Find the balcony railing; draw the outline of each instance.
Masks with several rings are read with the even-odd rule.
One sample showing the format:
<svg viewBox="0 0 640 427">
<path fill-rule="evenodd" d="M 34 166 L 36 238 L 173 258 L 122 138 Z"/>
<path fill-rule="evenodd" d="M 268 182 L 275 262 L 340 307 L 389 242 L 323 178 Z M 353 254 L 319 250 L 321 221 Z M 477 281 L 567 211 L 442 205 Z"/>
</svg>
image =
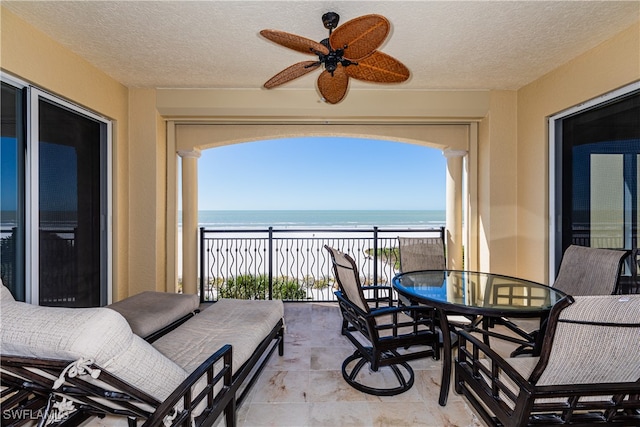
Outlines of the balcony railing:
<svg viewBox="0 0 640 427">
<path fill-rule="evenodd" d="M 78 251 L 76 238 L 77 234 L 77 227 L 67 228 L 48 228 L 39 230 L 39 299 L 41 304 L 59 306 L 70 306 L 75 302 L 80 291 L 78 284 Z M 10 228 L 0 229 L 0 276 L 4 284 L 8 286 L 14 285 L 19 268 L 24 268 L 18 254 L 24 247 L 24 243 L 19 241 L 20 237 L 17 226 Z"/>
<path fill-rule="evenodd" d="M 352 229 L 276 229 L 271 228 L 259 230 L 214 230 L 200 229 L 200 295 L 202 301 L 214 301 L 221 298 L 264 299 L 282 299 L 288 301 L 335 301 L 334 290 L 336 286 L 329 255 L 323 247 L 328 245 L 349 254 L 356 261 L 363 284 L 390 284 L 391 280 L 399 271 L 397 236 L 438 237 L 444 233 L 444 228 L 414 229 L 381 229 L 377 227 Z"/>
</svg>

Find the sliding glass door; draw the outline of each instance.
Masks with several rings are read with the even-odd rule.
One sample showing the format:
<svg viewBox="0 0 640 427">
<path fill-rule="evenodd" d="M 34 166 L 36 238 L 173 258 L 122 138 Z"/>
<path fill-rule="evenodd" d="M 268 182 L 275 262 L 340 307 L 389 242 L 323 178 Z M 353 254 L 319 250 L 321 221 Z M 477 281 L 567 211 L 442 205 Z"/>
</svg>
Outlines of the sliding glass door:
<svg viewBox="0 0 640 427">
<path fill-rule="evenodd" d="M 109 300 L 110 278 L 110 232 L 109 227 L 110 183 L 110 122 L 95 114 L 21 82 L 12 81 L 2 75 L 2 144 L 1 203 L 1 279 L 17 299 L 41 305 L 75 307 L 88 307 L 106 305 Z"/>
<path fill-rule="evenodd" d="M 553 200 L 555 227 L 552 236 L 552 254 L 556 262 L 550 265 L 557 267 L 562 254 L 567 247 L 572 244 L 591 247 L 637 249 L 638 245 L 638 235 L 640 187 L 640 89 L 633 88 L 572 112 L 552 118 L 551 122 L 555 145 L 555 167 L 552 181 L 556 184 L 551 190 L 555 196 Z"/>
<path fill-rule="evenodd" d="M 104 251 L 105 239 L 102 227 L 106 214 L 103 210 L 105 203 L 106 188 L 102 176 L 101 160 L 106 154 L 106 129 L 104 124 L 48 99 L 38 95 L 38 144 L 39 268 L 39 302 L 43 305 L 75 306 L 80 307 L 99 306 L 103 298 L 101 255 Z"/>
</svg>

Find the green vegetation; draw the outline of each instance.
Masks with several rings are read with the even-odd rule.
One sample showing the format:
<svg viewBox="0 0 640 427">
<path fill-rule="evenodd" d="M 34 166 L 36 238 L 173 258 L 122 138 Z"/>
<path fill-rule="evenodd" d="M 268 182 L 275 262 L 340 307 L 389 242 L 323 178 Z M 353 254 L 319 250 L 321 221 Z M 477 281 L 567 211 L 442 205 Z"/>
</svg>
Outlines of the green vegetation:
<svg viewBox="0 0 640 427">
<path fill-rule="evenodd" d="M 279 278 L 274 281 L 273 286 L 273 299 L 290 300 L 295 300 L 302 299 L 306 298 L 306 291 L 296 280 L 292 280 L 287 278 Z"/>
<path fill-rule="evenodd" d="M 250 299 L 265 300 L 268 296 L 269 280 L 267 275 L 262 274 L 257 276 L 251 275 L 241 275 L 236 277 L 232 277 L 217 287 L 219 298 L 227 298 Z M 274 278 L 273 287 L 273 299 L 294 300 L 306 298 L 306 292 L 304 288 L 298 281 L 285 277 Z"/>
</svg>

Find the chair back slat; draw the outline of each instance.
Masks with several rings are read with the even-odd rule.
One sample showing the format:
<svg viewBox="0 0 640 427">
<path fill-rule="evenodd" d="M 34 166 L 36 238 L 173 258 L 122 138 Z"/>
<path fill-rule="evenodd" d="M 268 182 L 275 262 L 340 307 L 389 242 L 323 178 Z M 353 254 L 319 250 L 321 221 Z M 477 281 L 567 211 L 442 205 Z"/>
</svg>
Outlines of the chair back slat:
<svg viewBox="0 0 640 427">
<path fill-rule="evenodd" d="M 537 385 L 580 384 L 591 384 L 640 381 L 640 295 L 576 296 L 574 303 L 562 310 L 554 328 L 547 363 L 538 380 L 531 378 Z"/>
<path fill-rule="evenodd" d="M 441 237 L 427 238 L 420 238 L 398 237 L 399 247 L 400 269 L 403 273 L 407 272 L 425 270 L 442 270 L 446 268 L 444 241 Z"/>
<path fill-rule="evenodd" d="M 324 247 L 329 253 L 332 259 L 334 274 L 340 288 L 348 300 L 367 313 L 371 312 L 366 300 L 361 285 L 358 270 L 354 260 L 347 254 L 345 254 L 338 250 L 325 245 Z"/>
<path fill-rule="evenodd" d="M 572 245 L 567 248 L 563 256 L 558 274 L 553 286 L 570 295 L 576 296 L 597 295 L 610 295 L 615 292 L 622 266 L 623 260 L 628 253 L 627 251 L 585 247 Z"/>
</svg>

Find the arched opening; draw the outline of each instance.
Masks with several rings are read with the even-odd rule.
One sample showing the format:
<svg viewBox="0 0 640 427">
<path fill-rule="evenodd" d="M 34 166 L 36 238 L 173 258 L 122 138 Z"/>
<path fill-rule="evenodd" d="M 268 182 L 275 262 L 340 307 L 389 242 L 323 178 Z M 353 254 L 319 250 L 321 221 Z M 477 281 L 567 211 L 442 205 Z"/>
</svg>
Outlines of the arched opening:
<svg viewBox="0 0 640 427">
<path fill-rule="evenodd" d="M 437 155 L 446 172 L 440 178 L 446 188 L 445 202 L 448 252 L 455 261 L 452 265 L 462 265 L 462 246 L 472 233 L 469 228 L 463 232 L 463 207 L 466 221 L 470 216 L 469 207 L 474 203 L 475 195 L 469 196 L 474 189 L 474 185 L 463 185 L 463 181 L 475 167 L 469 160 L 470 147 L 475 150 L 478 129 L 473 123 L 461 124 L 341 124 L 329 125 L 307 124 L 219 124 L 169 123 L 168 150 L 175 148 L 183 168 L 179 173 L 183 180 L 182 202 L 186 201 L 184 225 L 186 231 L 183 244 L 175 246 L 176 252 L 183 251 L 183 258 L 191 264 L 190 273 L 185 266 L 184 276 L 194 278 L 198 275 L 197 259 L 198 233 L 199 188 L 203 185 L 209 187 L 224 186 L 225 182 L 199 182 L 198 173 L 201 167 L 203 153 L 216 153 L 208 148 L 238 145 L 250 146 L 242 143 L 266 140 L 271 141 L 289 142 L 296 140 L 294 148 L 289 148 L 286 158 L 294 154 L 307 138 L 324 137 L 326 142 L 340 136 L 356 142 L 375 144 L 385 144 L 408 149 L 422 149 Z M 357 179 L 360 184 L 376 186 L 376 181 L 369 177 L 384 177 L 394 186 L 403 185 L 402 164 L 415 164 L 411 161 L 400 161 L 400 166 L 389 162 L 381 167 L 369 166 L 371 172 L 363 179 L 362 172 Z M 299 174 L 308 174 L 311 168 L 322 172 L 322 157 L 316 153 L 310 155 Z M 390 195 L 381 198 L 380 206 L 370 206 L 378 209 L 387 204 L 394 204 L 394 190 L 385 190 Z M 344 157 L 345 148 L 338 145 L 331 150 L 334 159 Z M 410 194 L 405 200 L 421 201 L 430 199 Z M 360 147 L 359 151 L 366 154 L 370 151 Z M 276 167 L 287 168 L 287 164 L 277 164 Z M 242 171 L 240 167 L 235 170 L 236 175 Z M 333 182 L 343 182 L 340 177 Z M 474 251 L 465 251 L 465 256 Z M 319 181 L 306 187 L 317 185 Z M 378 191 L 382 187 L 378 181 Z M 421 207 L 414 204 L 413 209 Z M 407 191 L 411 194 L 411 185 Z M 421 169 L 414 165 L 413 169 Z"/>
<path fill-rule="evenodd" d="M 327 284 L 327 272 L 322 270 L 322 264 L 328 265 L 322 248 L 326 241 L 354 252 L 364 283 L 389 282 L 397 270 L 397 236 L 427 237 L 440 234 L 446 220 L 445 207 L 446 160 L 441 150 L 413 144 L 361 138 L 311 136 L 241 143 L 203 150 L 198 159 L 198 212 L 200 275 L 205 277 L 207 298 L 215 299 L 219 297 L 262 298 L 268 295 L 266 283 L 276 288 L 274 293 L 284 299 L 331 299 L 333 295 Z M 372 253 L 371 244 L 364 234 L 367 230 L 374 230 L 376 253 Z M 181 257 L 179 253 L 178 278 L 182 278 Z M 295 256 L 286 256 L 287 251 L 295 252 Z"/>
</svg>

